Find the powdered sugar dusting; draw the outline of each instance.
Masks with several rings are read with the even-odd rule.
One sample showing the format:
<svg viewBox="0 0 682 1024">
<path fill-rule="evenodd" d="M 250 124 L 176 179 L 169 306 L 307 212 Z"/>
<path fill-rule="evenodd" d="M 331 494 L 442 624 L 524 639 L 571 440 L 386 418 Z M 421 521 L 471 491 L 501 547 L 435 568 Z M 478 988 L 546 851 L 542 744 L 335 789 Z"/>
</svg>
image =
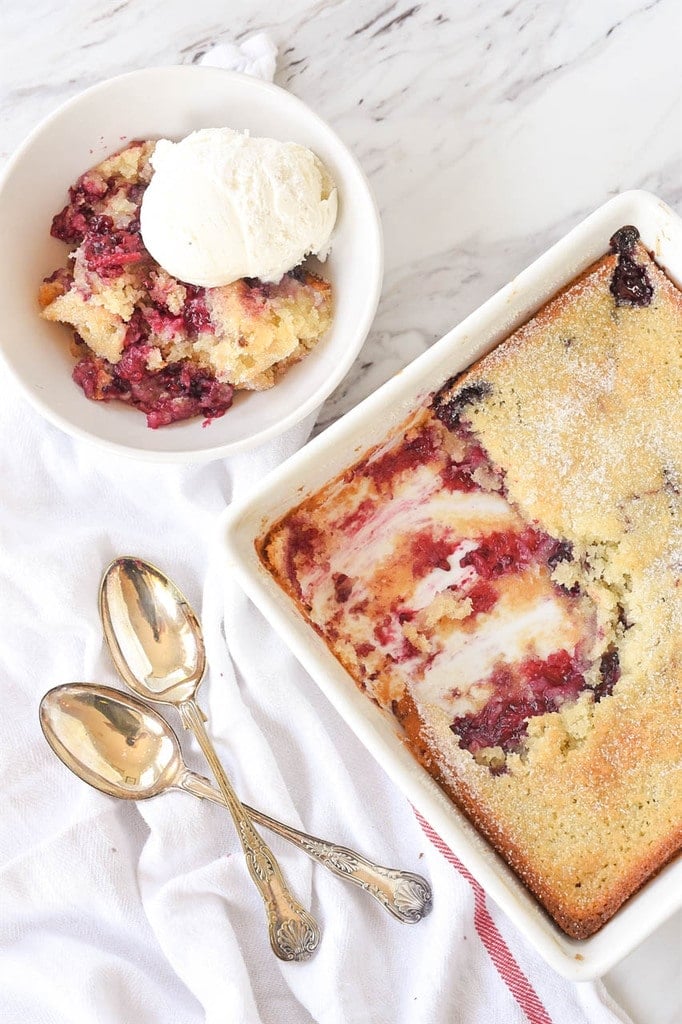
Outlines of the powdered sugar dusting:
<svg viewBox="0 0 682 1024">
<path fill-rule="evenodd" d="M 362 688 L 401 720 L 411 749 L 496 846 L 570 934 L 581 938 L 596 930 L 640 883 L 676 851 L 682 829 L 682 685 L 682 516 L 682 296 L 639 245 L 635 255 L 653 289 L 650 305 L 616 304 L 610 285 L 617 257 L 609 253 L 490 354 L 438 393 L 439 423 L 409 424 L 411 452 L 419 448 L 418 431 L 451 430 L 434 452 L 430 441 L 413 481 L 432 478 L 424 517 L 412 506 L 409 517 L 385 518 L 385 510 L 409 491 L 411 470 L 400 470 L 400 485 L 385 478 L 371 500 L 380 506 L 382 564 L 367 578 L 341 582 L 341 607 L 330 586 L 314 612 L 331 647 Z M 508 533 L 486 536 L 479 514 L 461 517 L 470 490 L 508 505 Z M 326 534 L 317 562 L 336 565 L 353 547 L 353 537 L 337 536 L 331 555 Z M 366 498 L 354 473 L 331 489 L 343 507 Z M 324 534 L 324 491 L 306 510 Z M 474 469 L 476 447 L 487 454 L 489 475 Z M 278 574 L 277 535 L 268 550 L 271 568 Z M 461 512 L 455 531 L 448 503 L 455 495 Z M 456 453 L 457 469 L 444 467 L 443 452 Z M 411 532 L 386 539 L 394 525 Z M 425 570 L 415 579 L 414 560 Z M 381 451 L 402 441 L 399 433 Z"/>
</svg>

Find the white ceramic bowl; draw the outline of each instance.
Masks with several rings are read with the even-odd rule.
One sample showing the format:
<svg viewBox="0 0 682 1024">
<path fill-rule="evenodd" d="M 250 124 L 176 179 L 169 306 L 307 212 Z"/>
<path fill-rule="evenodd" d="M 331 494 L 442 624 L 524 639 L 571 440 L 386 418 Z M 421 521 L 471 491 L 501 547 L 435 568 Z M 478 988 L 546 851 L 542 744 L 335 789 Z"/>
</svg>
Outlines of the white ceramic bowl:
<svg viewBox="0 0 682 1024">
<path fill-rule="evenodd" d="M 625 224 L 636 224 L 644 242 L 673 279 L 682 287 L 682 221 L 662 202 L 646 192 L 627 192 L 606 203 L 416 361 L 264 479 L 244 504 L 229 509 L 221 525 L 220 541 L 226 553 L 227 571 L 233 574 L 279 632 L 328 698 L 403 792 L 531 942 L 558 972 L 577 981 L 603 975 L 682 905 L 682 859 L 678 857 L 628 901 L 600 931 L 586 940 L 569 939 L 552 921 L 513 872 L 493 850 L 406 749 L 397 722 L 364 696 L 324 643 L 260 563 L 253 545 L 284 513 L 352 464 L 405 419 L 406 415 L 448 379 L 494 347 L 559 290 L 606 251 L 611 234 Z M 447 899 L 447 893 L 434 893 L 434 899 Z"/>
<path fill-rule="evenodd" d="M 28 398 L 48 419 L 69 433 L 123 454 L 160 461 L 202 461 L 250 448 L 281 433 L 320 406 L 349 370 L 367 336 L 378 302 L 382 277 L 382 243 L 379 217 L 369 186 L 355 159 L 333 131 L 297 98 L 277 87 L 244 75 L 213 68 L 183 66 L 136 71 L 100 83 L 67 102 L 38 126 L 11 159 L 0 182 L 0 223 L 5 256 L 0 284 L 0 350 L 9 369 Z M 88 168 L 133 139 L 168 137 L 177 140 L 196 128 L 227 126 L 309 146 L 329 168 L 339 190 L 339 215 L 332 242 L 332 252 L 322 272 L 333 284 L 335 308 L 332 328 L 309 356 L 289 370 L 272 390 L 259 393 L 239 393 L 227 415 L 202 428 L 201 418 L 150 431 L 141 413 L 118 403 L 89 402 L 71 378 L 74 360 L 69 353 L 69 328 L 39 319 L 36 294 L 43 277 L 65 263 L 66 247 L 49 236 L 52 217 L 66 203 L 68 187 Z"/>
</svg>

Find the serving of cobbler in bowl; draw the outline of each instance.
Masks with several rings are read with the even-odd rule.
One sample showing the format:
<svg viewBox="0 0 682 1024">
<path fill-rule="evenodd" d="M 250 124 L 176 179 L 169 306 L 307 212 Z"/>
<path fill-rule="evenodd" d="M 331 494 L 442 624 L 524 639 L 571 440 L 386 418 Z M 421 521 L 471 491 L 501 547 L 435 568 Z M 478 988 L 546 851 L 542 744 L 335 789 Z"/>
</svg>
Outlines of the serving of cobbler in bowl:
<svg viewBox="0 0 682 1024">
<path fill-rule="evenodd" d="M 67 432 L 123 454 L 158 460 L 207 460 L 256 446 L 288 429 L 317 409 L 347 373 L 366 337 L 378 301 L 382 270 L 381 230 L 375 205 L 359 166 L 334 133 L 294 96 L 266 83 L 214 68 L 179 67 L 136 72 L 103 82 L 70 101 L 40 125 L 12 158 L 0 187 L 0 216 L 13 257 L 0 288 L 8 315 L 0 349 L 13 378 L 43 415 Z M 225 213 L 208 186 L 215 162 L 216 139 L 233 147 L 223 162 L 238 202 Z M 251 179 L 272 155 L 272 180 L 284 184 L 268 211 Z M 325 224 L 318 231 L 304 202 L 306 187 L 317 188 Z M 296 222 L 312 223 L 322 243 L 290 243 Z M 213 160 L 204 177 L 193 177 L 189 139 L 202 159 Z M 221 244 L 222 237 L 236 238 L 236 253 Z M 268 147 L 263 160 L 257 144 Z M 184 160 L 184 179 L 176 170 Z"/>
<path fill-rule="evenodd" d="M 229 410 L 236 389 L 263 390 L 270 388 L 285 368 L 299 361 L 322 339 L 332 322 L 331 284 L 299 265 L 284 273 L 279 282 L 269 283 L 256 278 L 240 278 L 221 287 L 207 288 L 180 281 L 155 261 L 145 247 L 140 228 L 141 202 L 154 171 L 151 165 L 155 142 L 134 142 L 82 175 L 69 191 L 69 203 L 53 218 L 51 235 L 70 245 L 69 261 L 46 278 L 38 292 L 43 318 L 73 327 L 76 364 L 72 377 L 90 400 L 124 402 L 146 414 L 148 427 L 156 428 L 200 415 L 208 422 Z"/>
</svg>

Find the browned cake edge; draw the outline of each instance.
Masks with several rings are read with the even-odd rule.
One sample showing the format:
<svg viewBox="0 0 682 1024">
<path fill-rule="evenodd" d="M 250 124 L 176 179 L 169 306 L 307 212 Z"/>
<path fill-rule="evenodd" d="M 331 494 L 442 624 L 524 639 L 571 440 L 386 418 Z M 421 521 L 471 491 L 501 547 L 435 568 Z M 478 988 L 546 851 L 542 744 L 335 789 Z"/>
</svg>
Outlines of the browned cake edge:
<svg viewBox="0 0 682 1024">
<path fill-rule="evenodd" d="M 481 834 L 510 866 L 520 880 L 563 931 L 572 938 L 585 939 L 599 930 L 631 896 L 663 869 L 678 854 L 682 840 L 682 824 L 678 832 L 669 834 L 651 851 L 650 855 L 633 865 L 631 871 L 599 901 L 593 903 L 589 911 L 582 911 L 561 900 L 533 869 L 532 862 L 521 845 L 513 842 L 492 815 L 486 813 L 461 777 L 454 784 L 446 776 L 439 761 L 437 749 L 429 741 L 427 728 L 408 692 L 399 701 L 393 702 L 392 711 L 404 731 L 403 741 L 415 758 Z M 277 567 L 270 560 L 266 546 L 274 528 L 256 542 L 256 549 L 263 563 L 286 591 L 308 623 L 323 640 L 334 657 L 348 673 L 354 685 L 363 690 L 362 683 L 353 675 L 353 666 L 331 648 L 321 628 L 309 619 L 301 602 L 282 577 Z M 365 694 L 376 706 L 381 707 L 370 694 Z"/>
<path fill-rule="evenodd" d="M 595 933 L 613 916 L 620 906 L 674 858 L 682 841 L 682 826 L 678 832 L 665 837 L 649 856 L 634 864 L 631 871 L 599 901 L 595 901 L 589 911 L 583 912 L 567 905 L 541 880 L 533 869 L 531 861 L 520 845 L 512 842 L 491 815 L 486 814 L 463 780 L 458 779 L 456 787 L 449 781 L 441 768 L 437 751 L 432 746 L 425 732 L 426 728 L 410 695 L 406 693 L 400 701 L 394 704 L 393 710 L 405 733 L 404 741 L 412 753 L 456 805 L 503 858 L 564 932 L 573 938 L 584 939 Z"/>
</svg>

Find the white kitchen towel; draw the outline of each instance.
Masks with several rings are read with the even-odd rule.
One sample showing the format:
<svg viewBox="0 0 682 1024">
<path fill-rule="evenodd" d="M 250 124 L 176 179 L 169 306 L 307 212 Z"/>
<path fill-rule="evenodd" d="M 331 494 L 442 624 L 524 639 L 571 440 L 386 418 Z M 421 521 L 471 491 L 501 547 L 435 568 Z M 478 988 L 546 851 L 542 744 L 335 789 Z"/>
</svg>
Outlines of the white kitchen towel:
<svg viewBox="0 0 682 1024">
<path fill-rule="evenodd" d="M 3 709 L 0 719 L 0 761 L 3 801 L 0 819 L 0 1016 L 4 1024 L 351 1024 L 524 1024 L 607 1024 L 626 1019 L 610 1003 L 601 985 L 571 985 L 548 968 L 466 874 L 371 758 L 225 571 L 215 548 L 216 520 L 225 507 L 306 440 L 310 421 L 254 452 L 200 466 L 153 465 L 120 458 L 65 436 L 26 405 L 2 369 L 0 415 L 0 593 L 4 621 L 0 639 Z M 432 916 L 416 926 L 400 925 L 364 893 L 344 883 L 274 837 L 270 840 L 293 887 L 320 922 L 324 937 L 315 958 L 305 964 L 282 964 L 270 952 L 262 907 L 250 881 L 226 811 L 177 792 L 137 805 L 108 799 L 71 776 L 46 746 L 38 726 L 38 703 L 47 688 L 74 679 L 120 685 L 102 640 L 97 611 L 98 579 L 110 560 L 123 552 L 147 557 L 173 575 L 202 616 L 210 667 L 200 694 L 219 753 L 243 798 L 298 826 L 358 849 L 379 862 L 419 871 L 431 880 L 435 896 Z M 181 737 L 189 764 L 205 772 L 195 746 Z"/>
<path fill-rule="evenodd" d="M 277 48 L 268 33 L 260 33 L 249 37 L 239 44 L 228 42 L 221 42 L 212 47 L 201 56 L 197 63 L 201 65 L 223 68 L 240 72 L 269 81 L 273 80 L 276 68 Z"/>
</svg>

